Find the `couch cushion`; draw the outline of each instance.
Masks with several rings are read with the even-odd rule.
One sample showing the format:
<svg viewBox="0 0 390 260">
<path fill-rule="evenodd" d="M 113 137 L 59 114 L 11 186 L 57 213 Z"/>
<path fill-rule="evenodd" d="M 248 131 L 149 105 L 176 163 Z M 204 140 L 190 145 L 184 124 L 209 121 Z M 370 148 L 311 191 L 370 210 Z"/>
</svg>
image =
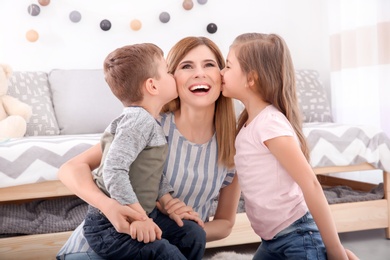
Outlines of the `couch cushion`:
<svg viewBox="0 0 390 260">
<path fill-rule="evenodd" d="M 303 113 L 303 122 L 333 122 L 333 120 L 331 112 L 330 103 L 325 90 L 322 84 L 319 79 L 319 73 L 314 70 L 296 70 L 297 90 L 297 94 L 301 110 Z"/>
<path fill-rule="evenodd" d="M 26 136 L 51 135 L 59 135 L 59 128 L 54 113 L 50 90 L 48 83 L 47 73 L 38 71 L 34 72 L 27 72 L 15 71 L 11 77 L 8 92 L 8 94 L 31 106 L 32 110 L 32 115 L 27 125 Z"/>
<path fill-rule="evenodd" d="M 72 134 L 101 133 L 115 117 L 119 115 L 123 109 L 122 105 L 112 93 L 104 79 L 104 74 L 102 69 L 90 70 L 86 69 L 76 70 L 64 70 L 56 69 L 49 72 L 49 78 L 50 86 L 52 91 L 54 108 L 60 130 L 60 135 Z"/>
</svg>

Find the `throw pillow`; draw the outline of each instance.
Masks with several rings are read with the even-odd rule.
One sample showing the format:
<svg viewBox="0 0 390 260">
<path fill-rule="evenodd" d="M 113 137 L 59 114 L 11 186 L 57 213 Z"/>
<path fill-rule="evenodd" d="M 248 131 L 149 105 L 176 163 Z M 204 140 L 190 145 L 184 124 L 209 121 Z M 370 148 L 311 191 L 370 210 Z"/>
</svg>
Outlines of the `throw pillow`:
<svg viewBox="0 0 390 260">
<path fill-rule="evenodd" d="M 319 79 L 319 73 L 314 70 L 296 70 L 297 95 L 301 110 L 303 114 L 303 122 L 333 122 L 330 105 L 326 92 L 322 84 Z"/>
<path fill-rule="evenodd" d="M 51 99 L 51 95 L 48 83 L 47 73 L 43 72 L 15 71 L 10 79 L 10 83 L 8 93 L 12 96 L 31 106 L 33 112 L 32 116 L 27 124 L 27 130 L 25 136 L 55 135 L 59 135 L 59 130 L 56 118 L 54 113 L 53 104 Z"/>
<path fill-rule="evenodd" d="M 102 69 L 95 69 L 66 70 L 56 69 L 49 72 L 49 81 L 52 92 L 55 111 L 60 130 L 60 135 L 71 134 L 79 134 L 102 133 L 111 121 L 122 112 L 123 108 L 121 103 L 112 93 L 104 78 L 104 74 Z"/>
</svg>

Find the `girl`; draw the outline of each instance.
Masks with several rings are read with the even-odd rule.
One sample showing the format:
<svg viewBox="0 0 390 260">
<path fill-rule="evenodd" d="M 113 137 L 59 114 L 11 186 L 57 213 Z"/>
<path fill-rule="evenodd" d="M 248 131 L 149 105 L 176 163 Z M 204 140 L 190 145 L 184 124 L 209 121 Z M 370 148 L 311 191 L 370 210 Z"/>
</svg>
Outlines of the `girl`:
<svg viewBox="0 0 390 260">
<path fill-rule="evenodd" d="M 238 36 L 230 47 L 226 66 L 221 72 L 223 79 L 222 91 L 224 96 L 235 98 L 243 102 L 245 108 L 238 121 L 238 132 L 235 143 L 236 148 L 235 163 L 239 182 L 245 201 L 247 215 L 255 232 L 262 238 L 262 242 L 255 254 L 254 259 L 342 259 L 355 258 L 352 252 L 344 249 L 340 242 L 328 204 L 321 187 L 309 163 L 309 149 L 302 132 L 301 117 L 296 94 L 295 79 L 295 71 L 289 51 L 284 41 L 280 36 L 273 34 L 248 33 Z"/>
</svg>

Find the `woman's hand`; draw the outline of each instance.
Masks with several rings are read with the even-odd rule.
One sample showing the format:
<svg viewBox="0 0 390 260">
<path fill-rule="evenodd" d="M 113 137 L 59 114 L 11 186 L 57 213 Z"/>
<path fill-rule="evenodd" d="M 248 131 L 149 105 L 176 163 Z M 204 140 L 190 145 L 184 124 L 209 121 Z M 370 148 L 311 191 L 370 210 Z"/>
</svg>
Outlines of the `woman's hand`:
<svg viewBox="0 0 390 260">
<path fill-rule="evenodd" d="M 140 213 L 133 209 L 125 205 L 121 205 L 120 203 L 113 199 L 109 199 L 100 209 L 103 213 L 109 220 L 115 228 L 117 232 L 121 233 L 125 233 L 131 235 L 130 224 L 134 221 L 145 221 L 148 219 L 145 215 Z"/>
<path fill-rule="evenodd" d="M 184 225 L 182 219 L 192 220 L 196 222 L 202 227 L 204 227 L 204 223 L 200 218 L 198 213 L 193 210 L 193 208 L 187 205 L 183 202 L 177 198 L 173 198 L 170 194 L 167 194 L 160 198 L 160 199 L 157 203 L 157 208 L 163 213 L 167 215 L 179 225 L 180 227 Z"/>
</svg>

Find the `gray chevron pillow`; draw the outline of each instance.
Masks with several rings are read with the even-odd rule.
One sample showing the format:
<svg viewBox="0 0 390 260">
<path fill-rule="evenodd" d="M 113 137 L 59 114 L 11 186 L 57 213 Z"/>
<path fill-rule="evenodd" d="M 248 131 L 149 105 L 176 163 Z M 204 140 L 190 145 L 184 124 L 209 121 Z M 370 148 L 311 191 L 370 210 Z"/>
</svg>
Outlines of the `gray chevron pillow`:
<svg viewBox="0 0 390 260">
<path fill-rule="evenodd" d="M 300 108 L 303 114 L 303 122 L 333 122 L 333 118 L 331 112 L 330 103 L 325 90 L 322 84 L 319 79 L 319 73 L 314 70 L 296 70 L 297 95 L 299 100 Z"/>
<path fill-rule="evenodd" d="M 32 116 L 27 124 L 27 130 L 25 136 L 55 135 L 59 135 L 59 129 L 56 118 L 54 113 L 53 104 L 51 99 L 51 95 L 48 83 L 48 77 L 46 72 L 29 72 L 15 71 L 9 80 L 10 84 L 9 85 L 8 94 L 31 106 L 33 112 Z"/>
</svg>

